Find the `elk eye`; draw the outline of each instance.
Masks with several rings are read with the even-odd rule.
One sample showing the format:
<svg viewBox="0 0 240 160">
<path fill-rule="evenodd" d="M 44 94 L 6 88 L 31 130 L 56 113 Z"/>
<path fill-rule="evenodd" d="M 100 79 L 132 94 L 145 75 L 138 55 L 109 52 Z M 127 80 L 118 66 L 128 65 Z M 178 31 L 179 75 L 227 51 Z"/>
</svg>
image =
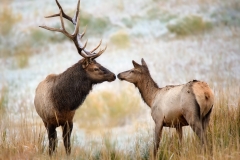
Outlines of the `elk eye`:
<svg viewBox="0 0 240 160">
<path fill-rule="evenodd" d="M 98 68 L 94 68 L 94 71 L 98 71 L 99 69 Z"/>
</svg>

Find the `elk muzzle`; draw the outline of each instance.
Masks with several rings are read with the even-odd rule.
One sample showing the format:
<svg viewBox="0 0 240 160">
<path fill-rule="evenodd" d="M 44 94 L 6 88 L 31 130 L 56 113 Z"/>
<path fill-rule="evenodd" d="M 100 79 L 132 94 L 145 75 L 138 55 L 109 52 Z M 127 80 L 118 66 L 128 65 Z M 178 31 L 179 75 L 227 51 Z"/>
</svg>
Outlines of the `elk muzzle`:
<svg viewBox="0 0 240 160">
<path fill-rule="evenodd" d="M 111 72 L 106 76 L 108 76 L 108 80 L 106 81 L 110 82 L 114 81 L 116 78 L 115 74 Z"/>
<path fill-rule="evenodd" d="M 117 75 L 118 79 L 123 80 L 125 80 L 123 75 L 124 74 L 120 73 Z"/>
</svg>

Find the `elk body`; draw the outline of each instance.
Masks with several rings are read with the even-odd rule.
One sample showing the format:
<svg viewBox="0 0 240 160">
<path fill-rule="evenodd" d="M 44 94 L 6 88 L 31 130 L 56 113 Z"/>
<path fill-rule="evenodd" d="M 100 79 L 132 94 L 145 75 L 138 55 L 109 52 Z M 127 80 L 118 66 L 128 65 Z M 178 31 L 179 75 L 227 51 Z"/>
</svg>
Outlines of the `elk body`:
<svg viewBox="0 0 240 160">
<path fill-rule="evenodd" d="M 128 71 L 123 72 L 118 74 L 118 78 L 121 80 L 124 80 L 134 84 L 139 90 L 142 98 L 151 109 L 151 114 L 153 119 L 155 123 L 155 132 L 154 153 L 155 157 L 159 146 L 160 141 L 163 127 L 171 127 L 176 128 L 177 132 L 181 141 L 182 137 L 182 127 L 190 125 L 193 130 L 200 139 L 203 144 L 206 143 L 206 129 L 209 122 L 214 100 L 214 96 L 213 93 L 209 87 L 205 82 L 194 80 L 182 85 L 172 85 L 161 88 L 159 88 L 152 78 L 148 69 L 146 62 L 142 58 L 142 65 L 138 64 L 134 61 L 133 62 L 134 68 Z"/>
<path fill-rule="evenodd" d="M 39 26 L 48 30 L 61 32 L 71 39 L 74 43 L 79 53 L 83 58 L 71 67 L 62 73 L 57 75 L 55 74 L 48 75 L 37 87 L 34 102 L 35 107 L 37 112 L 41 118 L 46 128 L 48 133 L 49 145 L 49 154 L 51 155 L 55 150 L 57 142 L 57 136 L 56 127 L 61 126 L 63 131 L 63 138 L 65 149 L 67 154 L 70 154 L 71 151 L 70 138 L 73 126 L 73 119 L 76 109 L 82 104 L 86 97 L 92 89 L 93 85 L 107 81 L 111 82 L 115 80 L 116 76 L 111 72 L 105 68 L 94 60 L 104 52 L 106 48 L 96 53 L 95 54 L 95 50 L 100 46 L 101 42 L 96 48 L 91 51 L 88 51 L 85 49 L 86 45 L 82 45 L 80 41 L 84 33 L 79 34 L 79 19 L 78 17 L 80 1 L 78 1 L 77 10 L 74 18 L 71 18 L 64 13 L 60 5 L 57 0 L 56 1 L 61 13 L 50 16 L 48 17 L 53 17 L 60 16 L 62 29 L 56 29 L 45 26 Z M 73 23 L 75 27 L 74 33 L 70 34 L 66 31 L 64 27 L 63 18 L 67 19 Z"/>
</svg>

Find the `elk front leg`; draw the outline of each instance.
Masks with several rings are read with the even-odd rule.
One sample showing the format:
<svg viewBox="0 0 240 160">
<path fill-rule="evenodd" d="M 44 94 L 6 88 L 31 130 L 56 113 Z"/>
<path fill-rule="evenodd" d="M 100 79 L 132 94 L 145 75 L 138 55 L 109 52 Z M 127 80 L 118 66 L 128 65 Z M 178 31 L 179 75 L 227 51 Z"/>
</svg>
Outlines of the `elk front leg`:
<svg viewBox="0 0 240 160">
<path fill-rule="evenodd" d="M 63 133 L 62 135 L 63 139 L 66 152 L 68 155 L 71 153 L 71 141 L 70 143 L 71 134 L 73 126 L 73 123 L 71 122 L 65 122 L 67 123 L 63 126 L 62 127 Z"/>
<path fill-rule="evenodd" d="M 156 157 L 158 151 L 160 140 L 161 142 L 161 136 L 162 132 L 163 124 L 161 121 L 160 123 L 156 123 L 155 130 L 155 136 L 154 151 L 154 157 Z"/>
</svg>

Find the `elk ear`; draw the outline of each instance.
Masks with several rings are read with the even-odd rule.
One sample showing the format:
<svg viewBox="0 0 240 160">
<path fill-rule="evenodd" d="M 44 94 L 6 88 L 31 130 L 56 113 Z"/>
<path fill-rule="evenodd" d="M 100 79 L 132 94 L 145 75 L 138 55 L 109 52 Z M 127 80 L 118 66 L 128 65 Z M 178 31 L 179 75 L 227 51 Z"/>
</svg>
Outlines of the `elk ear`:
<svg viewBox="0 0 240 160">
<path fill-rule="evenodd" d="M 81 62 L 83 69 L 87 68 L 87 67 L 90 63 L 89 59 L 85 58 L 87 59 L 83 59 L 83 61 Z"/>
<path fill-rule="evenodd" d="M 132 61 L 134 68 L 138 68 L 142 66 L 141 65 L 137 63 L 133 60 Z"/>
<path fill-rule="evenodd" d="M 148 68 L 147 64 L 146 63 L 142 57 L 141 61 L 142 65 Z"/>
</svg>

